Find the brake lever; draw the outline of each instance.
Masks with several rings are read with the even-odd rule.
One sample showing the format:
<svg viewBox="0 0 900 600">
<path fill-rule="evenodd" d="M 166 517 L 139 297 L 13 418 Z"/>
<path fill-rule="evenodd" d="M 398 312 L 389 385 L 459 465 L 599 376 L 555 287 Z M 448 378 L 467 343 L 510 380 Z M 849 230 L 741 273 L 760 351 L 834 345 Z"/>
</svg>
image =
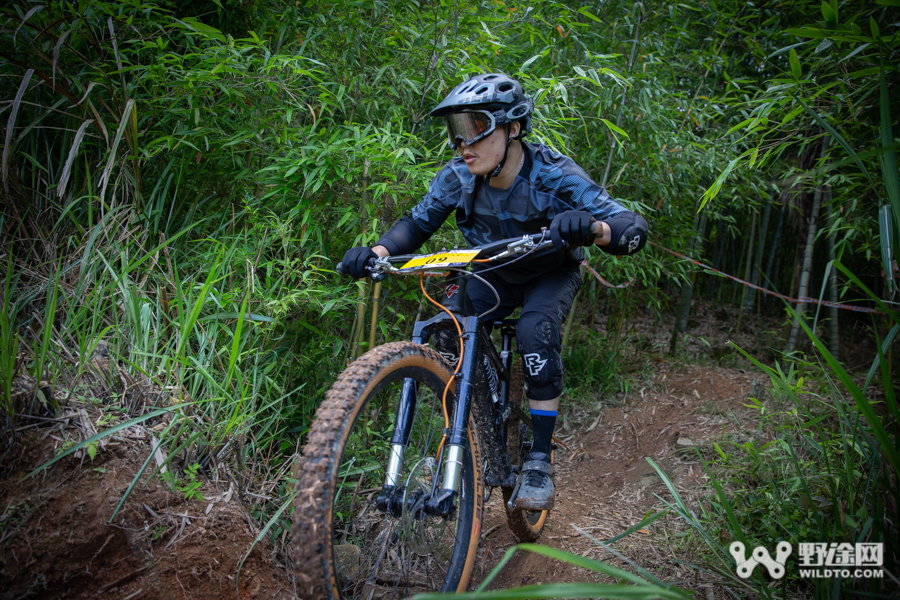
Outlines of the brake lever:
<svg viewBox="0 0 900 600">
<path fill-rule="evenodd" d="M 552 244 L 551 240 L 545 240 L 535 243 L 530 235 L 524 235 L 521 240 L 517 240 L 507 245 L 507 250 L 488 259 L 490 261 L 494 261 L 518 254 L 540 250 Z"/>
<path fill-rule="evenodd" d="M 376 282 L 381 281 L 387 277 L 390 265 L 387 259 L 379 258 L 377 259 L 369 259 L 366 264 L 365 269 L 370 272 L 369 278 Z M 342 276 L 348 274 L 342 262 L 339 262 L 336 266 L 336 272 Z"/>
</svg>

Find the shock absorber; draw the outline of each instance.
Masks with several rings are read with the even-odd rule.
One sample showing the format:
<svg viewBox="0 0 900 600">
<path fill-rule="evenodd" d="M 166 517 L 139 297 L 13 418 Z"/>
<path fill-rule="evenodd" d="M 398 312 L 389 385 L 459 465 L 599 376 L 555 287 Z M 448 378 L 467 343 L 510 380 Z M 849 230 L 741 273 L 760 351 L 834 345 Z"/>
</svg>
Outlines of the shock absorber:
<svg viewBox="0 0 900 600">
<path fill-rule="evenodd" d="M 483 356 L 483 362 L 486 371 L 488 383 L 492 398 L 492 400 L 495 405 L 499 403 L 498 386 L 498 379 L 497 374 L 490 361 L 486 353 Z"/>
</svg>

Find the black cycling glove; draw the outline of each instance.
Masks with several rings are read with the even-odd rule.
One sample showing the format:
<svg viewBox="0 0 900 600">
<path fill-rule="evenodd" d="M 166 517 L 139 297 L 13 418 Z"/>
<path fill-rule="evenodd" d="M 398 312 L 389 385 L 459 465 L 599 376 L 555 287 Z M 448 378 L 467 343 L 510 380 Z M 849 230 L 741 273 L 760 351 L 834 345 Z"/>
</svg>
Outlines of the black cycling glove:
<svg viewBox="0 0 900 600">
<path fill-rule="evenodd" d="M 592 244 L 597 236 L 591 232 L 591 226 L 595 220 L 593 216 L 585 211 L 575 210 L 570 210 L 559 214 L 552 221 L 550 227 L 551 238 L 554 246 L 559 249 L 567 246 L 571 247 L 586 246 Z"/>
<path fill-rule="evenodd" d="M 365 269 L 366 263 L 370 258 L 378 258 L 377 254 L 370 247 L 360 246 L 347 250 L 342 260 L 342 269 L 344 273 L 356 279 L 359 279 L 368 276 L 370 272 Z"/>
</svg>

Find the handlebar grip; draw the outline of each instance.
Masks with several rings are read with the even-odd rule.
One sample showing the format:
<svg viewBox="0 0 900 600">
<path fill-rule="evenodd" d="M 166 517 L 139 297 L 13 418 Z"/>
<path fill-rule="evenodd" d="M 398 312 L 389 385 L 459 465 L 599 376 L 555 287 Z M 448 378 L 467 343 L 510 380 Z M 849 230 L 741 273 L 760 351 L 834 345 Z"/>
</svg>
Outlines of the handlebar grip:
<svg viewBox="0 0 900 600">
<path fill-rule="evenodd" d="M 350 275 L 345 267 L 341 261 L 336 266 L 335 271 L 341 276 Z M 387 273 L 382 273 L 374 274 L 370 272 L 368 275 L 373 281 L 380 281 L 387 277 Z M 366 267 L 373 268 L 375 267 L 377 259 L 373 258 L 369 258 L 366 263 Z"/>
</svg>

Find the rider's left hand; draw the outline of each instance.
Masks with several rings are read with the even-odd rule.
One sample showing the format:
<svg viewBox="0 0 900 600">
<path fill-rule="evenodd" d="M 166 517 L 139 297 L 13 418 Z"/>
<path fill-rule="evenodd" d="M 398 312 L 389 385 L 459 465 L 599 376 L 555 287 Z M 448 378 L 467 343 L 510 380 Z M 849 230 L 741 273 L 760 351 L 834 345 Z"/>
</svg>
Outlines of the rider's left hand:
<svg viewBox="0 0 900 600">
<path fill-rule="evenodd" d="M 552 221 L 550 227 L 551 238 L 554 246 L 558 249 L 568 246 L 573 247 L 591 245 L 597 236 L 591 231 L 591 225 L 595 222 L 595 218 L 588 212 L 577 210 L 570 210 L 559 214 Z"/>
</svg>

